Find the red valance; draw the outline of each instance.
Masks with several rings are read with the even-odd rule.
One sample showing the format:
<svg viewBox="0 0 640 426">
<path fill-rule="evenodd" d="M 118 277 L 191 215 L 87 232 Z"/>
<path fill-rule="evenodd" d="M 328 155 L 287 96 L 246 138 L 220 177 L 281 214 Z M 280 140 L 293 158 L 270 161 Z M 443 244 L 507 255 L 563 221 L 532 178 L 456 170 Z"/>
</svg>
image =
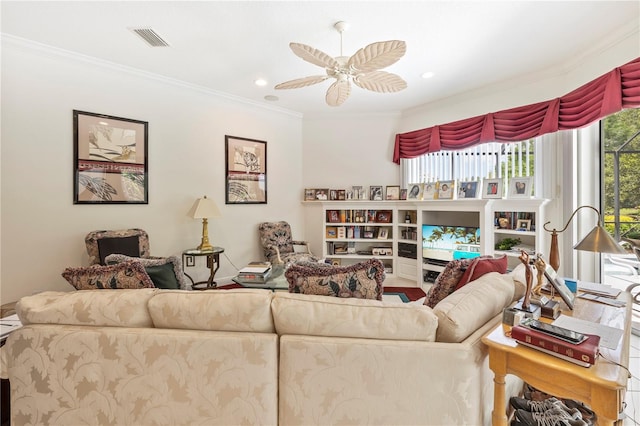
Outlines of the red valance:
<svg viewBox="0 0 640 426">
<path fill-rule="evenodd" d="M 560 130 L 580 128 L 623 109 L 640 107 L 640 58 L 637 58 L 561 97 L 548 101 L 497 112 L 396 135 L 393 161 L 399 165 L 401 158 L 413 158 L 431 152 L 466 148 L 478 144 L 488 142 L 511 142 L 524 140 Z"/>
</svg>

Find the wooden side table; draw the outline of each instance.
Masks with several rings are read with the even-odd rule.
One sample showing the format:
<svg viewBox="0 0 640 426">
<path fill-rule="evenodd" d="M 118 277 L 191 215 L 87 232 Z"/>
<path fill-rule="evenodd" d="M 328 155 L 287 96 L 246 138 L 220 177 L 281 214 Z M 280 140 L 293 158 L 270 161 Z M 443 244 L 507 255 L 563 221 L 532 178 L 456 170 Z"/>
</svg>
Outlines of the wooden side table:
<svg viewBox="0 0 640 426">
<path fill-rule="evenodd" d="M 220 247 L 213 247 L 213 249 L 208 251 L 203 251 L 195 249 L 189 249 L 182 252 L 183 270 L 188 267 L 194 266 L 195 262 L 190 261 L 190 257 L 195 260 L 195 257 L 204 256 L 206 257 L 207 266 L 210 271 L 210 277 L 205 281 L 194 282 L 194 280 L 185 271 L 185 274 L 192 283 L 192 288 L 196 290 L 203 290 L 216 288 L 217 284 L 214 280 L 215 275 L 220 265 L 219 258 L 220 254 L 224 252 L 224 248 Z"/>
<path fill-rule="evenodd" d="M 517 344 L 515 340 L 504 333 L 511 328 L 500 325 L 481 339 L 489 348 L 489 366 L 494 373 L 494 406 L 492 416 L 493 425 L 508 425 L 507 410 L 505 399 L 505 374 L 514 374 L 537 389 L 561 398 L 575 399 L 588 405 L 596 414 L 600 425 L 614 424 L 622 410 L 628 377 L 631 320 L 631 301 L 628 293 L 622 292 L 617 299 L 626 301 L 625 308 L 616 308 L 576 297 L 574 310 L 563 309 L 563 314 L 624 330 L 616 349 L 609 349 L 600 345 L 600 355 L 591 367 L 586 368 L 531 348 Z"/>
</svg>

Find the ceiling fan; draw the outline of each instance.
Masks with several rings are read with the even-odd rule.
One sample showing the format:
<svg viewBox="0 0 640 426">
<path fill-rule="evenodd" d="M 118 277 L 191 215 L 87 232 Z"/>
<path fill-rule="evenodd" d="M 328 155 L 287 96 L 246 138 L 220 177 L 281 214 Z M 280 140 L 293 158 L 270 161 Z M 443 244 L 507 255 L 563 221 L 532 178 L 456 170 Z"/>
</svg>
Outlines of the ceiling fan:
<svg viewBox="0 0 640 426">
<path fill-rule="evenodd" d="M 327 74 L 305 77 L 277 84 L 274 89 L 288 89 L 301 88 L 322 82 L 330 78 L 337 79 L 328 89 L 325 97 L 326 103 L 330 106 L 340 106 L 349 96 L 351 92 L 351 80 L 358 87 L 376 92 L 386 93 L 397 92 L 406 88 L 407 84 L 402 78 L 395 74 L 379 70 L 397 62 L 406 53 L 406 42 L 398 40 L 394 40 L 372 43 L 359 50 L 351 57 L 342 56 L 342 34 L 347 28 L 347 22 L 340 21 L 333 26 L 340 34 L 341 41 L 340 52 L 341 56 L 334 58 L 319 50 L 304 44 L 291 42 L 289 45 L 294 54 L 306 61 L 324 68 Z"/>
</svg>

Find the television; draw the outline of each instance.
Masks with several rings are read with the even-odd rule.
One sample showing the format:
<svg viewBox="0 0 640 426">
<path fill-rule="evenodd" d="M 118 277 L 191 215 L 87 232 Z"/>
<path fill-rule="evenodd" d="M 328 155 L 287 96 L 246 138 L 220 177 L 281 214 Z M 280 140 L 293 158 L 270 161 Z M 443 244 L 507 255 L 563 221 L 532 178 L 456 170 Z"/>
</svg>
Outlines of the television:
<svg viewBox="0 0 640 426">
<path fill-rule="evenodd" d="M 422 238 L 423 258 L 446 261 L 478 257 L 480 256 L 480 231 L 479 227 L 448 226 L 438 225 L 422 225 Z"/>
</svg>

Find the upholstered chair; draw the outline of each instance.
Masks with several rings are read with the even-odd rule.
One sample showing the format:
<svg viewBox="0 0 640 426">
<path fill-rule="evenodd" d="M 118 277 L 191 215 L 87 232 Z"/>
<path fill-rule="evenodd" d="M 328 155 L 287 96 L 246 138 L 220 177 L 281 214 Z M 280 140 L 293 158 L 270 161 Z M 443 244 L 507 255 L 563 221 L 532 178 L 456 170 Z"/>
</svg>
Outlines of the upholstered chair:
<svg viewBox="0 0 640 426">
<path fill-rule="evenodd" d="M 89 232 L 85 238 L 86 249 L 89 256 L 89 265 L 97 264 L 106 265 L 105 258 L 111 254 L 121 254 L 133 257 L 150 258 L 149 238 L 147 232 L 141 229 L 133 228 L 134 229 L 114 230 L 101 230 Z"/>
<path fill-rule="evenodd" d="M 278 222 L 266 222 L 260 223 L 258 227 L 261 246 L 262 244 L 265 259 L 269 261 L 273 264 L 283 264 L 287 265 L 294 262 L 303 261 L 317 262 L 318 258 L 311 253 L 307 241 L 292 240 L 292 235 L 291 228 L 288 222 L 284 221 Z M 294 246 L 302 246 L 304 251 L 296 251 Z"/>
</svg>

